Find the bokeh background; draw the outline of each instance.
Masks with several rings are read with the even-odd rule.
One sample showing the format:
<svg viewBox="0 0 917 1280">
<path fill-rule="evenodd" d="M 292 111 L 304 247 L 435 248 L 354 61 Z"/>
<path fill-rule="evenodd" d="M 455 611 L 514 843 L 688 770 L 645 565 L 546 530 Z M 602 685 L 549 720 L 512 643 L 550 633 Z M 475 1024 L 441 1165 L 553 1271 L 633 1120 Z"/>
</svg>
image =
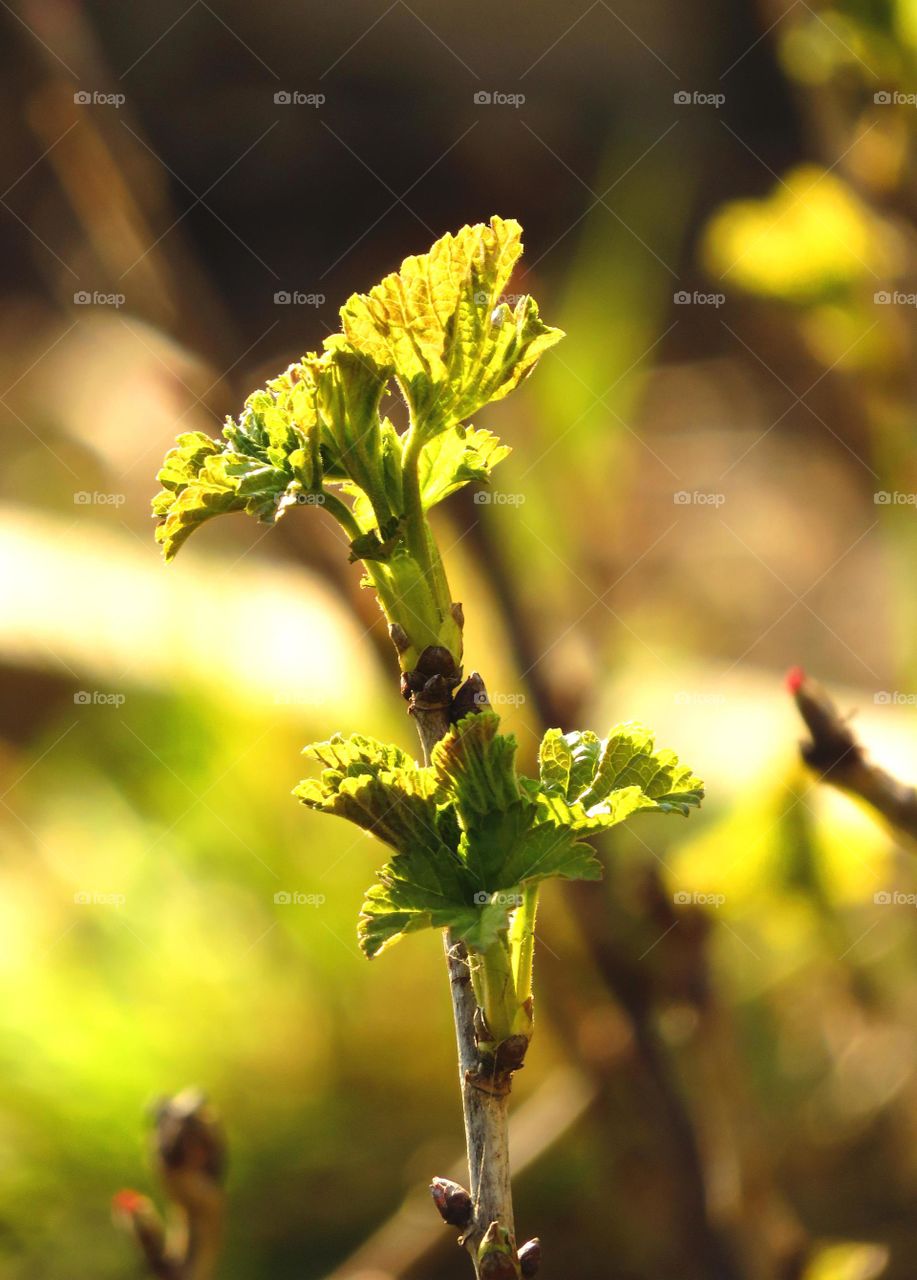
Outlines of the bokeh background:
<svg viewBox="0 0 917 1280">
<path fill-rule="evenodd" d="M 424 1182 L 461 1161 L 461 1130 L 447 992 L 437 937 L 417 935 L 371 965 L 355 949 L 355 915 L 381 854 L 371 841 L 295 805 L 301 745 L 340 729 L 413 742 L 376 606 L 319 512 L 296 512 L 271 531 L 241 517 L 213 523 L 168 570 L 157 559 L 148 511 L 159 460 L 178 430 L 215 431 L 249 392 L 337 328 L 337 306 L 444 232 L 498 213 L 523 222 L 528 252 L 518 282 L 569 335 L 518 393 L 480 417 L 514 447 L 487 502 L 460 494 L 438 516 L 450 574 L 466 609 L 468 662 L 482 671 L 529 768 L 540 732 L 644 719 L 707 780 L 708 802 L 690 821 L 645 817 L 605 847 L 605 883 L 545 892 L 537 957 L 538 1035 L 516 1089 L 517 1223 L 545 1241 L 544 1280 L 913 1280 L 917 1235 L 917 882 L 914 859 L 872 817 L 802 772 L 783 671 L 799 662 L 830 686 L 880 760 L 905 779 L 917 777 L 914 403 L 917 362 L 917 4 L 912 0 L 581 0 L 574 6 L 420 0 L 337 4 L 11 0 L 2 6 L 0 394 L 0 1273 L 10 1280 L 116 1280 L 139 1271 L 128 1242 L 110 1228 L 109 1197 L 122 1184 L 157 1192 L 144 1148 L 145 1110 L 154 1096 L 196 1082 L 222 1109 L 233 1151 L 224 1280 L 464 1277 L 468 1263 L 425 1199 Z"/>
</svg>

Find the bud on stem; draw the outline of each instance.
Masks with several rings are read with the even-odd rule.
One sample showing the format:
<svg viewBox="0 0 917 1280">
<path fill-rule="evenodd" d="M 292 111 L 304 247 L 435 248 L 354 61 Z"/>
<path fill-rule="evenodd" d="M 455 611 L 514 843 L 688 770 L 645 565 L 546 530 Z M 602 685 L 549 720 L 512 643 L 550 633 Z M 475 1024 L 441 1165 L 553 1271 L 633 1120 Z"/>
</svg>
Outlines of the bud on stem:
<svg viewBox="0 0 917 1280">
<path fill-rule="evenodd" d="M 526 1243 L 519 1249 L 518 1256 L 522 1277 L 529 1280 L 537 1274 L 541 1261 L 541 1241 L 536 1237 Z"/>
<path fill-rule="evenodd" d="M 462 1230 L 470 1226 L 473 1220 L 473 1204 L 469 1193 L 459 1184 L 450 1180 L 437 1177 L 432 1180 L 430 1190 L 437 1209 L 446 1224 Z"/>
<path fill-rule="evenodd" d="M 491 1222 L 479 1246 L 477 1264 L 479 1280 L 520 1280 L 520 1267 L 509 1231 L 497 1222 Z"/>
</svg>

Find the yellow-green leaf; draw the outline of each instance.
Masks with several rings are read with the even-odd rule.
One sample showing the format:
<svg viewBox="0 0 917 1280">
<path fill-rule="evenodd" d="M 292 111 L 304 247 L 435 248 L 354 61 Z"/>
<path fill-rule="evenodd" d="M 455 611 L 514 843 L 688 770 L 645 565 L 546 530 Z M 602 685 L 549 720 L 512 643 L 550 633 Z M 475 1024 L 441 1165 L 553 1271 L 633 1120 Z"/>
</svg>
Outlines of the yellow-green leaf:
<svg viewBox="0 0 917 1280">
<path fill-rule="evenodd" d="M 519 223 L 494 217 L 489 224 L 467 226 L 438 240 L 427 254 L 406 258 L 399 271 L 390 275 L 366 294 L 354 294 L 341 310 L 343 330 L 352 347 L 381 367 L 393 370 L 410 406 L 414 428 L 426 439 L 468 418 L 481 407 L 506 395 L 545 351 L 563 336 L 560 330 L 543 325 L 531 296 L 505 296 L 514 267 L 523 250 Z"/>
</svg>

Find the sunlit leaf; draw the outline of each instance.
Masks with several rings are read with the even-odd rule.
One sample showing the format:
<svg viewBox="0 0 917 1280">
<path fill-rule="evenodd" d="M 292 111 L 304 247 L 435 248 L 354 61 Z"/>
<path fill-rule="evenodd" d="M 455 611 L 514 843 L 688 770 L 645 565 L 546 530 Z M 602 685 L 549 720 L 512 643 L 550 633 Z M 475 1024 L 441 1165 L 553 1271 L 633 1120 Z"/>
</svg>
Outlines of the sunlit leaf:
<svg viewBox="0 0 917 1280">
<path fill-rule="evenodd" d="M 485 405 L 506 395 L 547 349 L 560 339 L 562 333 L 541 323 L 536 302 L 525 294 L 511 303 L 504 298 L 514 266 L 522 252 L 521 228 L 517 222 L 494 217 L 489 225 L 467 226 L 438 240 L 427 254 L 406 258 L 401 267 L 366 294 L 354 294 L 340 311 L 344 333 L 354 349 L 384 368 L 392 368 L 410 406 L 414 428 L 426 439 L 468 418 Z"/>
<path fill-rule="evenodd" d="M 493 468 L 509 454 L 511 448 L 502 444 L 496 436 L 485 430 L 458 427 L 440 434 L 426 445 L 421 455 L 419 465 L 419 478 L 422 501 L 425 509 L 429 509 L 466 484 L 473 482 L 484 484 L 488 482 Z"/>
<path fill-rule="evenodd" d="M 668 750 L 655 751 L 653 733 L 637 723 L 626 723 L 615 727 L 604 741 L 590 732 L 561 735 L 559 730 L 549 730 L 542 742 L 540 752 L 542 775 L 546 794 L 578 807 L 589 817 L 606 816 L 618 821 L 640 807 L 686 814 L 690 808 L 699 806 L 703 795 L 703 784 L 689 768 L 680 764 L 676 755 Z"/>
<path fill-rule="evenodd" d="M 155 535 L 169 561 L 193 531 L 213 516 L 242 510 L 268 524 L 277 520 L 288 506 L 303 501 L 321 485 L 320 432 L 315 411 L 313 382 L 296 366 L 248 398 L 238 423 L 228 419 L 220 441 L 199 432 L 181 434 L 163 462 L 158 478 L 163 488 L 153 501 L 153 513 L 160 521 Z"/>
<path fill-rule="evenodd" d="M 641 809 L 686 811 L 701 801 L 701 783 L 668 752 L 654 753 L 651 734 L 635 725 L 620 726 L 604 742 L 592 733 L 547 734 L 541 748 L 542 782 L 517 776 L 515 767 L 516 739 L 499 732 L 500 719 L 492 711 L 466 716 L 435 746 L 430 767 L 420 768 L 401 750 L 364 737 L 336 738 L 306 749 L 306 754 L 326 767 L 319 778 L 302 782 L 294 793 L 310 807 L 341 816 L 381 838 L 396 852 L 366 896 L 360 923 L 360 942 L 371 956 L 407 932 L 424 927 L 447 927 L 474 948 L 507 927 L 515 899 L 522 888 L 549 878 L 599 879 L 602 867 L 585 838 Z"/>
</svg>

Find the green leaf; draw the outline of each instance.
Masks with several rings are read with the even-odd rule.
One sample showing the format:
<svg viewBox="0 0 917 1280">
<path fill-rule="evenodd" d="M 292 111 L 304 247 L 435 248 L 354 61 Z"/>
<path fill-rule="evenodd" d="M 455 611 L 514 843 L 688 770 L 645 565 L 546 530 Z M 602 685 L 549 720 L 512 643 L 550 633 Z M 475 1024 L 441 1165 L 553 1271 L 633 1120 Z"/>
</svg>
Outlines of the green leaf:
<svg viewBox="0 0 917 1280">
<path fill-rule="evenodd" d="M 539 750 L 541 781 L 516 776 L 516 739 L 499 733 L 499 716 L 487 712 L 465 716 L 434 749 L 430 767 L 421 767 L 401 749 L 364 736 L 336 737 L 306 748 L 305 754 L 323 767 L 320 777 L 301 782 L 294 792 L 307 807 L 343 817 L 387 843 L 393 853 L 365 897 L 359 927 L 360 944 L 371 957 L 407 933 L 426 927 L 449 928 L 473 950 L 486 951 L 507 931 L 520 889 L 549 878 L 599 880 L 603 868 L 585 839 L 643 809 L 684 812 L 701 801 L 702 783 L 668 751 L 655 752 L 651 733 L 637 725 L 618 726 L 604 742 L 592 733 L 547 732 Z"/>
<path fill-rule="evenodd" d="M 658 808 L 655 802 L 643 793 L 639 787 L 632 786 L 611 793 L 603 803 L 587 810 L 579 803 L 571 803 L 559 794 L 543 794 L 539 799 L 539 822 L 553 825 L 555 829 L 572 831 L 579 837 L 594 835 L 607 828 L 616 825 L 640 810 Z"/>
<path fill-rule="evenodd" d="M 427 254 L 407 258 L 400 268 L 367 293 L 353 295 L 341 310 L 342 327 L 351 346 L 381 368 L 392 368 L 411 409 L 413 426 L 425 440 L 468 418 L 485 405 L 508 394 L 544 352 L 564 335 L 540 322 L 536 303 L 529 295 L 519 297 L 511 307 L 503 298 L 515 264 L 522 252 L 521 228 L 517 222 L 494 217 L 488 225 L 467 226 L 438 240 Z"/>
<path fill-rule="evenodd" d="M 468 483 L 474 482 L 486 484 L 489 480 L 492 469 L 509 454 L 510 448 L 500 443 L 499 439 L 488 431 L 458 426 L 435 437 L 424 448 L 421 454 L 418 469 L 422 503 L 426 511 Z"/>
<path fill-rule="evenodd" d="M 489 712 L 466 716 L 434 750 L 431 765 L 442 793 L 452 795 L 462 831 L 459 851 L 480 892 L 512 891 L 519 886 L 552 877 L 597 879 L 602 870 L 591 848 L 580 841 L 580 832 L 573 825 L 562 831 L 540 800 L 538 784 L 521 785 L 515 771 L 516 739 L 498 733 L 499 716 Z"/>
<path fill-rule="evenodd" d="M 502 868 L 502 876 L 508 885 L 516 886 L 538 882 L 551 878 L 597 880 L 602 878 L 602 865 L 591 846 L 583 841 L 579 836 L 591 833 L 591 827 L 578 831 L 575 826 L 563 827 L 548 821 L 536 820 L 526 833 L 525 838 L 509 849 Z M 541 819 L 543 815 L 540 807 L 534 818 Z"/>
<path fill-rule="evenodd" d="M 378 410 L 390 371 L 350 348 L 338 334 L 326 341 L 326 356 L 315 364 L 316 409 L 326 447 L 329 464 L 335 472 L 345 475 L 353 488 L 365 495 L 380 525 L 389 521 L 398 511 L 391 501 L 399 497 L 388 490 L 385 454 L 393 449 L 392 434 L 397 442 L 397 464 L 395 471 L 400 492 L 400 441 L 393 431 L 384 434 Z"/>
<path fill-rule="evenodd" d="M 384 745 L 371 738 L 358 735 L 345 739 L 338 735 L 328 741 L 307 746 L 302 754 L 326 766 L 318 779 L 303 780 L 294 790 L 294 794 L 308 807 L 343 817 L 377 836 L 397 851 L 421 848 L 433 856 L 445 849 L 438 834 L 434 776 L 430 770 L 421 768 L 397 747 Z"/>
<path fill-rule="evenodd" d="M 293 792 L 308 807 L 343 817 L 382 840 L 392 848 L 394 855 L 378 874 L 378 882 L 367 892 L 357 934 L 366 955 L 373 956 L 405 933 L 424 927 L 455 927 L 468 930 L 480 925 L 474 899 L 475 885 L 455 847 L 458 829 L 437 807 L 437 783 L 432 770 L 418 767 L 402 750 L 359 735 L 346 739 L 340 736 L 306 747 L 304 755 L 326 766 L 318 779 L 306 779 Z"/>
<path fill-rule="evenodd" d="M 612 825 L 641 808 L 687 815 L 691 807 L 698 807 L 703 797 L 703 782 L 669 750 L 655 751 L 653 734 L 639 723 L 617 725 L 604 741 L 589 732 L 563 735 L 557 730 L 550 730 L 542 741 L 540 754 L 544 793 L 558 814 L 557 822 L 581 822 L 579 818 L 560 816 L 564 800 L 574 807 L 570 813 L 583 814 L 591 820 L 601 820 L 600 825 Z"/>
<path fill-rule="evenodd" d="M 570 744 L 559 729 L 549 729 L 542 740 L 539 750 L 539 766 L 541 780 L 545 791 L 556 792 L 566 796 L 570 780 L 573 758 Z"/>
<path fill-rule="evenodd" d="M 244 509 L 244 502 L 237 493 L 237 479 L 226 474 L 226 461 L 219 443 L 199 432 L 184 433 L 177 438 L 176 446 L 168 452 L 158 476 L 163 488 L 152 501 L 153 512 L 160 522 L 156 532 L 157 541 L 161 543 L 167 561 L 172 559 L 188 536 L 201 524 L 214 516 L 231 511 Z"/>
<path fill-rule="evenodd" d="M 382 772 L 395 772 L 429 774 L 429 770 L 421 770 L 414 760 L 402 749 L 393 744 L 384 744 L 367 735 L 353 735 L 348 738 L 336 733 L 331 739 L 309 745 L 303 749 L 303 755 L 325 766 L 329 771 L 356 776 L 365 772 L 377 777 Z"/>
<path fill-rule="evenodd" d="M 379 872 L 379 882 L 369 889 L 363 904 L 358 925 L 358 939 L 365 954 L 371 959 L 409 932 L 429 927 L 451 929 L 455 937 L 482 951 L 495 942 L 500 931 L 507 929 L 509 908 L 502 902 L 489 902 L 482 906 L 475 905 L 469 896 L 469 903 L 463 906 L 443 901 L 438 891 L 430 891 L 417 882 L 413 858 L 409 855 L 394 860 Z M 471 886 L 464 886 L 469 895 Z"/>
<path fill-rule="evenodd" d="M 606 801 L 611 792 L 634 786 L 653 802 L 655 807 L 663 812 L 676 811 L 686 816 L 692 807 L 699 807 L 704 794 L 702 781 L 687 767 L 680 764 L 677 756 L 670 750 L 655 751 L 653 734 L 642 726 L 631 723 L 616 727 L 603 745 L 603 752 L 590 788 L 578 799 L 589 810 Z"/>
<path fill-rule="evenodd" d="M 467 715 L 433 749 L 431 766 L 442 788 L 454 794 L 460 817 L 465 818 L 499 809 L 507 809 L 521 797 L 514 764 L 517 745 L 514 736 L 498 734 L 500 716 L 490 711 Z"/>
<path fill-rule="evenodd" d="M 514 908 L 511 897 L 504 893 L 495 893 L 482 903 L 482 895 L 479 890 L 475 896 L 475 906 L 456 920 L 450 927 L 455 938 L 463 942 L 469 950 L 483 952 L 496 943 L 501 934 L 505 934 L 509 927 L 511 912 Z"/>
<path fill-rule="evenodd" d="M 321 354 L 310 353 L 247 400 L 238 422 L 228 421 L 219 442 L 197 432 L 180 436 L 160 471 L 162 489 L 153 502 L 158 539 L 168 561 L 197 527 L 218 515 L 242 510 L 270 524 L 296 503 L 321 505 L 345 530 L 353 559 L 368 564 L 364 584 L 374 588 L 394 634 L 407 639 L 397 645 L 402 672 L 413 672 L 425 648 L 443 646 L 459 666 L 462 655 L 461 623 L 425 512 L 468 482 L 485 483 L 508 449 L 489 432 L 462 425 L 476 409 L 507 394 L 562 333 L 541 323 L 535 303 L 527 295 L 508 301 L 503 294 L 522 249 L 520 225 L 494 217 L 489 226 L 467 227 L 438 241 L 426 255 L 411 259 L 367 294 L 353 296 L 341 311 L 344 332 L 328 337 Z M 393 377 L 399 381 L 412 409 L 411 429 L 402 437 L 379 410 Z"/>
<path fill-rule="evenodd" d="M 164 488 L 153 500 L 153 513 L 160 521 L 156 534 L 167 560 L 171 560 L 193 531 L 213 516 L 242 510 L 269 524 L 275 522 L 289 506 L 308 499 L 321 485 L 319 426 L 316 419 L 313 380 L 307 366 L 292 366 L 288 371 L 248 398 L 238 423 L 228 419 L 220 442 L 198 432 L 181 434 L 163 462 L 158 478 Z"/>
<path fill-rule="evenodd" d="M 587 730 L 582 732 L 574 732 L 566 735 L 566 740 L 571 750 L 571 769 L 567 795 L 578 796 L 593 777 L 602 751 L 602 742 L 594 732 Z"/>
<path fill-rule="evenodd" d="M 479 891 L 488 893 L 515 887 L 515 881 L 508 880 L 504 871 L 508 853 L 525 837 L 534 816 L 534 808 L 521 792 L 515 770 L 516 739 L 497 733 L 500 717 L 490 711 L 467 716 L 433 749 L 431 765 L 441 790 L 452 797 L 462 832 L 459 851 Z"/>
</svg>

